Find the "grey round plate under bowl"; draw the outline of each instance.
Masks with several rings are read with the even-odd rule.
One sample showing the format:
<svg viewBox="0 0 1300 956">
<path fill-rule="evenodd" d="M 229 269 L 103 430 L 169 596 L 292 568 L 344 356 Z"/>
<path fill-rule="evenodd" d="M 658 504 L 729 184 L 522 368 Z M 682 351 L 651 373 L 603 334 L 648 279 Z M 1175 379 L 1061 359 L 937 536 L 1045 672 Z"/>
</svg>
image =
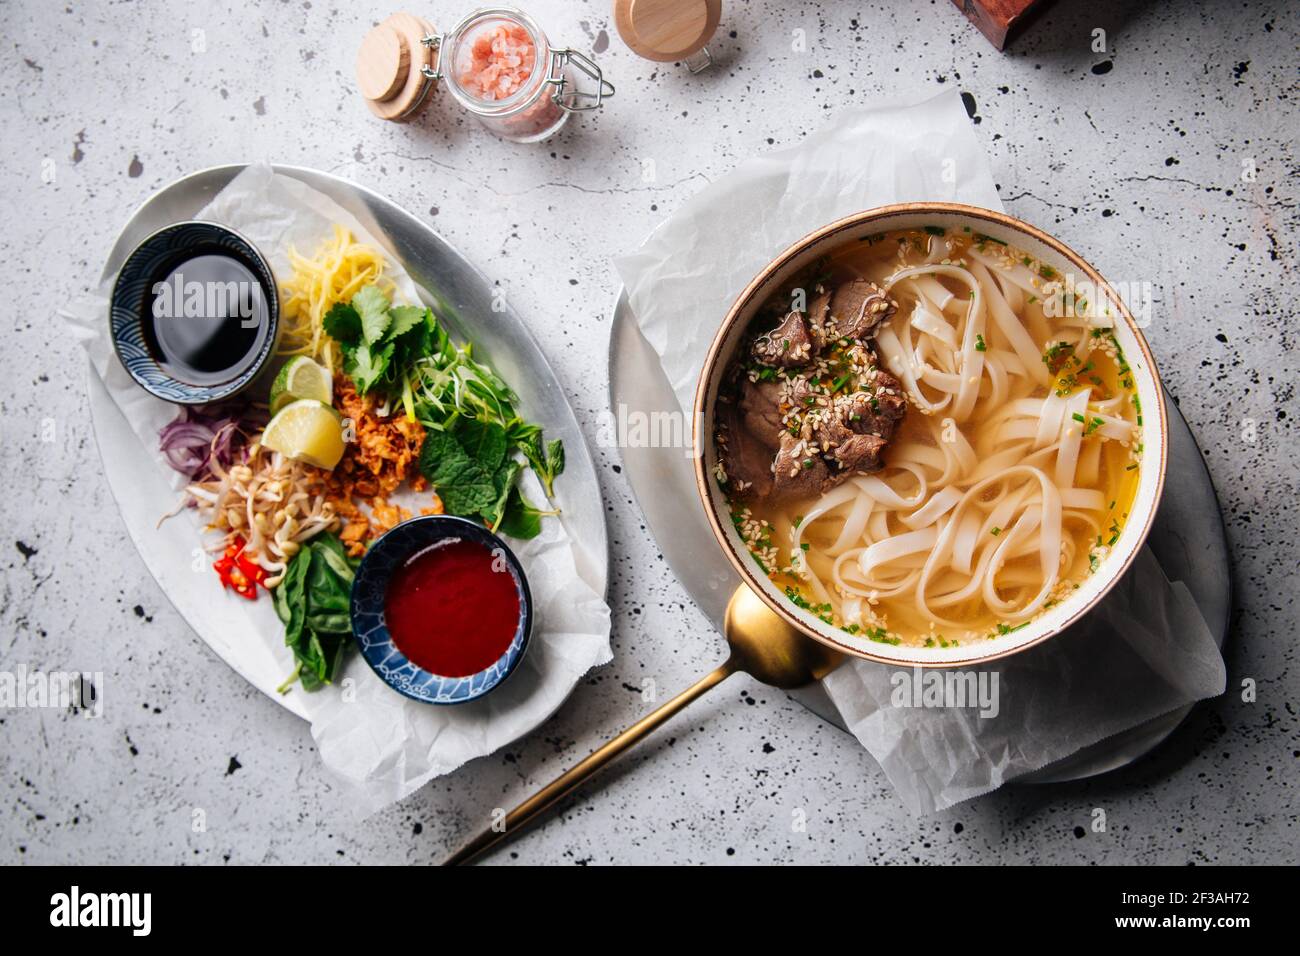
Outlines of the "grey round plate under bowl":
<svg viewBox="0 0 1300 956">
<path fill-rule="evenodd" d="M 309 168 L 275 165 L 275 172 L 295 178 L 324 194 L 356 218 L 410 275 L 422 297 L 459 337 L 474 340 L 476 357 L 485 358 L 517 391 L 524 414 L 545 426 L 547 437 L 563 439 L 567 465 L 556 498 L 573 542 L 578 573 L 598 593 L 605 595 L 608 581 L 608 538 L 599 484 L 586 441 L 559 381 L 526 325 L 511 307 L 494 306 L 493 284 L 427 224 L 386 198 L 351 181 Z M 189 556 L 161 556 L 150 536 L 159 514 L 176 495 L 153 463 L 134 452 L 139 446 L 132 430 L 92 366 L 88 365 L 88 386 L 93 427 L 107 481 L 138 552 L 165 594 L 167 576 L 178 560 L 187 564 Z M 101 282 L 108 282 L 140 241 L 169 223 L 190 219 L 246 167 L 245 163 L 203 169 L 161 188 L 135 211 L 120 233 L 106 261 Z M 192 628 L 229 665 L 279 704 L 304 717 L 303 695 L 275 693 L 275 683 L 257 680 L 225 653 L 221 635 L 212 633 L 202 605 L 180 605 L 174 595 L 167 594 Z M 126 503 L 147 498 L 150 504 L 137 508 Z M 129 487 L 138 493 L 127 495 L 119 492 Z"/>
<path fill-rule="evenodd" d="M 1203 459 L 1185 419 L 1166 392 L 1170 432 L 1169 464 L 1162 503 L 1147 542 L 1169 579 L 1183 581 L 1195 599 L 1216 641 L 1222 646 L 1227 631 L 1231 600 L 1228 549 L 1217 498 Z M 720 630 L 729 597 L 740 582 L 700 513 L 700 521 L 681 521 L 682 501 L 698 507 L 690 449 L 650 442 L 634 448 L 619 442 L 625 473 L 664 557 L 690 596 Z M 655 416 L 681 416 L 680 407 L 653 349 L 643 335 L 621 290 L 613 312 L 609 352 L 611 413 L 615 423 L 627 422 L 629 414 L 650 422 L 674 420 Z M 1192 709 L 1188 706 L 1154 719 L 1085 748 L 1060 761 L 1019 778 L 1014 782 L 1051 783 L 1082 779 L 1123 767 L 1149 752 L 1172 733 Z M 802 705 L 834 725 L 846 730 L 840 715 L 819 683 L 790 693 Z"/>
</svg>

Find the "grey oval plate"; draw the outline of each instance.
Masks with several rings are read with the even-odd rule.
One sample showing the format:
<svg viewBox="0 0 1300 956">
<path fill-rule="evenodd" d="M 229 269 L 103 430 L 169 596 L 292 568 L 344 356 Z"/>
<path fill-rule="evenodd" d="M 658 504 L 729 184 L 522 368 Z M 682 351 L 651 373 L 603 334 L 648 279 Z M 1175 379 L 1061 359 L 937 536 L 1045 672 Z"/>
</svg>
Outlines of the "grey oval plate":
<svg viewBox="0 0 1300 956">
<path fill-rule="evenodd" d="M 599 594 L 606 595 L 608 576 L 608 537 L 599 483 L 587 444 L 562 386 L 526 325 L 509 305 L 494 304 L 492 283 L 428 225 L 381 195 L 348 180 L 308 168 L 276 165 L 274 171 L 297 179 L 330 197 L 357 219 L 408 272 L 425 300 L 456 334 L 475 343 L 476 356 L 485 358 L 518 392 L 522 412 L 543 426 L 548 438 L 562 438 L 566 453 L 565 479 L 557 483 L 557 501 L 574 544 L 578 572 Z M 137 209 L 119 235 L 107 259 L 101 281 L 111 279 L 140 240 L 168 223 L 191 218 L 247 166 L 235 164 L 199 170 L 162 188 Z M 138 457 L 122 450 L 133 447 L 134 433 L 92 368 L 88 374 L 93 427 L 108 483 L 120 507 L 124 497 L 116 489 L 143 482 L 151 489 L 157 483 L 164 497 L 171 492 L 153 467 L 143 469 Z M 283 706 L 302 716 L 301 695 L 280 695 L 256 681 L 223 655 L 226 662 Z M 123 511 L 129 529 L 151 525 L 158 516 L 129 515 Z M 142 540 L 132 537 L 153 576 L 164 586 Z M 205 629 L 187 616 L 190 626 L 202 636 Z M 222 648 L 207 641 L 220 656 Z"/>
<path fill-rule="evenodd" d="M 1220 647 L 1226 634 L 1231 603 L 1228 549 L 1217 498 L 1203 459 L 1185 419 L 1166 392 L 1170 426 L 1170 456 L 1163 501 L 1147 542 L 1170 580 L 1183 580 L 1192 594 Z M 717 545 L 705 521 L 681 522 L 681 502 L 697 500 L 691 457 L 680 448 L 659 447 L 620 447 L 625 473 L 659 547 L 684 588 L 720 630 L 727 602 L 740 580 Z M 616 423 L 629 413 L 681 415 L 676 399 L 656 354 L 641 332 L 621 290 L 614 308 L 609 351 L 611 412 Z M 1190 712 L 1190 705 L 1106 739 L 1042 769 L 1018 778 L 1016 782 L 1051 783 L 1082 779 L 1122 767 L 1145 755 L 1170 735 Z M 819 683 L 789 693 L 805 707 L 841 729 L 846 729 L 839 714 Z"/>
</svg>

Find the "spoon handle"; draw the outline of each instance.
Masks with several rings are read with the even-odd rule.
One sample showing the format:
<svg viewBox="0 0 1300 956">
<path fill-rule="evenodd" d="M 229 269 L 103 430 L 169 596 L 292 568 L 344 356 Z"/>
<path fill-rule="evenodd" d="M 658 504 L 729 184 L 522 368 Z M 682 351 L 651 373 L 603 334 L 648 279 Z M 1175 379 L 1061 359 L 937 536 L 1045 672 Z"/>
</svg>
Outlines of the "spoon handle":
<svg viewBox="0 0 1300 956">
<path fill-rule="evenodd" d="M 735 668 L 730 659 L 697 682 L 613 738 L 532 796 L 523 801 L 506 815 L 503 821 L 483 831 L 461 849 L 444 861 L 443 865 L 458 865 L 466 863 L 516 832 L 574 790 L 584 781 L 643 738 L 705 692 L 732 674 Z"/>
</svg>

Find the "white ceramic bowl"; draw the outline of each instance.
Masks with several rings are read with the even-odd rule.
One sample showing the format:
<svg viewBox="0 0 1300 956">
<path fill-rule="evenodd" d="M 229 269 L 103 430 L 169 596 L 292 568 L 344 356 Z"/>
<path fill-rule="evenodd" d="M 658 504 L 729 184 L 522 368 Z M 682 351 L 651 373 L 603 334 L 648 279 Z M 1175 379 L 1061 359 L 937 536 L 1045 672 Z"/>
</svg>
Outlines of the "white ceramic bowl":
<svg viewBox="0 0 1300 956">
<path fill-rule="evenodd" d="M 1128 569 L 1150 531 L 1163 489 L 1167 462 L 1168 426 L 1158 373 L 1148 345 L 1124 302 L 1094 268 L 1067 246 L 1038 229 L 1003 213 L 950 203 L 908 203 L 863 211 L 816 230 L 781 253 L 743 290 L 724 319 L 706 359 L 696 391 L 694 413 L 697 486 L 716 537 L 741 577 L 776 611 L 813 638 L 853 656 L 886 663 L 919 666 L 953 666 L 987 662 L 1020 651 L 1048 639 L 1089 611 Z M 972 644 L 946 648 L 883 644 L 849 634 L 794 606 L 755 566 L 730 519 L 727 500 L 710 476 L 717 457 L 714 441 L 713 411 L 723 374 L 757 309 L 793 276 L 823 255 L 873 234 L 928 226 L 959 232 L 966 228 L 1019 248 L 1078 282 L 1091 281 L 1099 298 L 1105 295 L 1116 318 L 1114 332 L 1132 372 L 1143 413 L 1143 450 L 1139 484 L 1129 518 L 1102 565 L 1069 596 L 1024 627 L 1002 636 Z"/>
</svg>

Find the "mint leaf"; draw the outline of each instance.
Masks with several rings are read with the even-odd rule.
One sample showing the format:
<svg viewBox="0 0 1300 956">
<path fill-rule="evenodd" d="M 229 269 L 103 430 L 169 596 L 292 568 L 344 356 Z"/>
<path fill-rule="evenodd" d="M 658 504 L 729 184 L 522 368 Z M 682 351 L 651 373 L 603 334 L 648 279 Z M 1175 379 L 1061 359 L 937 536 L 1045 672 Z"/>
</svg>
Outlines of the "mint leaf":
<svg viewBox="0 0 1300 956">
<path fill-rule="evenodd" d="M 502 426 L 494 422 L 486 422 L 474 419 L 461 419 L 455 426 L 455 437 L 470 457 L 479 462 L 485 472 L 491 474 L 500 467 L 505 458 L 507 447 L 506 431 Z"/>
<path fill-rule="evenodd" d="M 454 435 L 440 431 L 431 431 L 426 434 L 420 457 L 420 471 L 435 487 L 447 512 L 459 516 L 471 517 L 491 508 L 497 496 L 493 480 L 493 472 L 485 469 L 479 461 L 471 457 Z"/>
<path fill-rule="evenodd" d="M 554 497 L 553 483 L 556 477 L 564 471 L 565 457 L 562 440 L 556 439 L 544 444 L 541 427 L 517 421 L 512 423 L 508 433 L 518 449 L 522 452 L 542 484 L 548 497 Z"/>
<path fill-rule="evenodd" d="M 351 305 L 359 314 L 363 340 L 372 346 L 382 339 L 391 321 L 389 313 L 390 301 L 376 286 L 371 285 L 361 289 L 352 298 Z"/>
<path fill-rule="evenodd" d="M 566 459 L 563 445 L 561 439 L 555 439 L 547 444 L 548 474 L 543 480 L 547 491 L 548 496 L 553 496 L 553 482 L 564 470 Z"/>
<path fill-rule="evenodd" d="M 323 316 L 322 324 L 326 333 L 341 343 L 351 345 L 355 344 L 361 337 L 361 319 L 357 310 L 347 303 L 337 303 Z"/>
<path fill-rule="evenodd" d="M 527 502 L 516 485 L 510 489 L 506 505 L 504 516 L 498 527 L 499 531 L 514 538 L 529 539 L 536 537 L 541 531 L 541 519 L 546 512 L 540 511 Z"/>
<path fill-rule="evenodd" d="M 522 469 L 520 463 L 512 459 L 507 459 L 497 470 L 493 476 L 493 483 L 496 495 L 495 499 L 488 509 L 483 511 L 483 517 L 486 524 L 494 531 L 499 527 L 503 520 L 507 506 L 509 497 L 514 487 L 515 480 Z"/>
</svg>

